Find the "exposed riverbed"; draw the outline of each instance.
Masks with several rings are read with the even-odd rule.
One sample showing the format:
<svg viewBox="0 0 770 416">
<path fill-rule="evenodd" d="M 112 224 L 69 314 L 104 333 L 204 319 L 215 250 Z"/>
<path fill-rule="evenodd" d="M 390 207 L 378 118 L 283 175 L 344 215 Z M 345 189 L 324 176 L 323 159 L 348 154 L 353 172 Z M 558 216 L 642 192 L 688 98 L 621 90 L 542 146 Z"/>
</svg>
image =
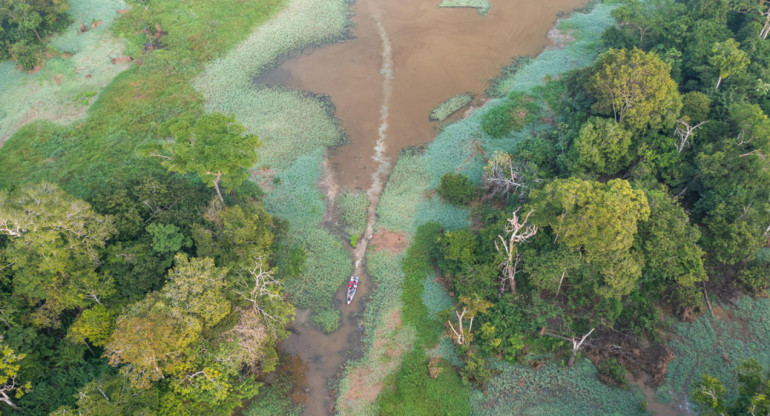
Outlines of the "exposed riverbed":
<svg viewBox="0 0 770 416">
<path fill-rule="evenodd" d="M 336 114 L 350 138 L 350 143 L 335 150 L 320 186 L 327 190 L 327 206 L 332 207 L 340 189 L 365 189 L 371 202 L 366 233 L 351 252 L 357 273 L 361 280 L 356 298 L 351 305 L 344 305 L 344 286 L 338 290 L 334 303 L 342 312 L 341 327 L 332 334 L 325 334 L 306 323 L 307 312 L 298 311 L 293 333 L 283 344 L 283 351 L 301 359 L 304 372 L 297 379 L 298 384 L 292 398 L 305 404 L 305 415 L 324 415 L 332 411 L 329 385 L 338 374 L 344 361 L 361 353 L 362 317 L 370 284 L 364 265 L 365 252 L 374 228 L 376 206 L 389 171 L 401 148 L 428 143 L 435 135 L 436 125 L 428 120 L 430 110 L 451 96 L 467 92 L 482 95 L 492 77 L 516 55 L 536 55 L 550 43 L 547 35 L 558 14 L 583 6 L 586 0 L 492 0 L 487 16 L 480 16 L 475 9 L 437 8 L 438 0 L 359 0 L 352 10 L 356 38 L 344 43 L 308 50 L 261 77 L 257 81 L 270 85 L 278 85 L 329 96 L 336 109 Z M 335 225 L 333 212 L 325 218 L 327 225 Z"/>
</svg>

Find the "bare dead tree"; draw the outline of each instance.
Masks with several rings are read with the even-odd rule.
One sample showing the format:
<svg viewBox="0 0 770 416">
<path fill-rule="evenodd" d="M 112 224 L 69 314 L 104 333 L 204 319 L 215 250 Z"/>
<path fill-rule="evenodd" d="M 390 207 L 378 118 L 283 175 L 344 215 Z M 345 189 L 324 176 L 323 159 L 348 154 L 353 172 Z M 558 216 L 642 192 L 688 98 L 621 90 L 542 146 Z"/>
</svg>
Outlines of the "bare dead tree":
<svg viewBox="0 0 770 416">
<path fill-rule="evenodd" d="M 486 300 L 478 298 L 478 296 L 474 299 L 467 296 L 461 296 L 460 301 L 463 305 L 462 311 L 458 312 L 455 308 L 455 312 L 458 322 L 457 328 L 453 325 L 451 320 L 447 320 L 452 333 L 452 337 L 458 345 L 466 345 L 472 340 L 472 328 L 475 317 L 480 313 L 483 313 L 492 307 L 492 303 Z M 466 331 L 464 325 L 466 319 L 470 322 Z"/>
<path fill-rule="evenodd" d="M 447 321 L 454 336 L 455 342 L 459 345 L 466 345 L 466 340 L 463 319 L 465 315 L 468 311 L 466 306 L 464 306 L 461 312 L 455 311 L 457 318 L 459 331 L 454 327 L 451 320 Z M 472 319 L 471 324 L 472 326 Z"/>
<path fill-rule="evenodd" d="M 527 167 L 526 163 L 514 161 L 510 155 L 503 153 L 496 153 L 489 161 L 485 167 L 482 176 L 482 185 L 487 192 L 486 199 L 492 198 L 497 194 L 507 195 L 516 194 L 522 195 L 527 187 L 524 183 L 523 175 Z"/>
<path fill-rule="evenodd" d="M 517 272 L 517 268 L 520 258 L 517 252 L 517 244 L 522 243 L 536 234 L 538 229 L 536 225 L 532 224 L 528 224 L 528 219 L 535 210 L 530 210 L 521 222 L 518 215 L 519 207 L 513 213 L 512 218 L 508 219 L 508 223 L 505 229 L 505 236 L 499 235 L 500 244 L 495 240 L 495 246 L 498 252 L 504 256 L 504 260 L 500 265 L 503 275 L 503 282 L 508 282 L 512 293 L 516 294 L 515 280 L 515 276 Z"/>
<path fill-rule="evenodd" d="M 257 374 L 261 364 L 265 357 L 266 345 L 275 337 L 269 334 L 269 329 L 258 312 L 252 309 L 239 310 L 240 320 L 228 333 L 228 338 L 232 341 L 237 341 L 240 348 L 236 357 L 233 358 L 246 365 L 252 373 Z"/>
<path fill-rule="evenodd" d="M 251 309 L 269 322 L 278 322 L 279 318 L 270 313 L 263 303 L 267 303 L 274 300 L 282 300 L 279 289 L 282 283 L 274 278 L 274 273 L 272 269 L 265 269 L 265 263 L 260 255 L 253 258 L 254 266 L 238 272 L 242 279 L 238 283 L 238 288 L 237 293 L 244 299 L 250 302 L 252 306 Z M 269 329 L 274 332 L 275 325 L 268 325 Z"/>
<path fill-rule="evenodd" d="M 556 293 L 555 297 L 558 297 L 560 290 L 561 287 L 566 274 L 566 269 L 564 269 L 560 279 L 559 282 Z"/>
<path fill-rule="evenodd" d="M 697 129 L 707 123 L 707 120 L 692 126 L 686 121 L 680 118 L 675 121 L 680 125 L 675 128 L 675 133 L 679 138 L 679 143 L 677 146 L 677 150 L 679 154 L 685 147 L 689 144 L 688 141 L 693 135 Z"/>
<path fill-rule="evenodd" d="M 570 367 L 574 366 L 574 362 L 576 358 L 577 354 L 582 347 L 587 338 L 594 332 L 595 328 L 592 328 L 589 332 L 582 336 L 579 341 L 576 336 L 567 337 L 550 331 L 543 331 L 548 335 L 554 337 L 563 339 L 572 342 L 573 348 L 572 353 L 568 361 L 568 366 Z"/>
</svg>

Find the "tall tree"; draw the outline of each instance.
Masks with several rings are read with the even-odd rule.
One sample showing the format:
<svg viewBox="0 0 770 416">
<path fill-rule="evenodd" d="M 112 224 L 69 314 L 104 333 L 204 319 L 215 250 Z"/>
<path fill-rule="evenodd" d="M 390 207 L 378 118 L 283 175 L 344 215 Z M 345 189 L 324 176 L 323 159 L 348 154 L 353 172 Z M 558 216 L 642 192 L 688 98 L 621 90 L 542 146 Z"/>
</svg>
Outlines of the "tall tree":
<svg viewBox="0 0 770 416">
<path fill-rule="evenodd" d="M 726 41 L 715 43 L 712 49 L 712 54 L 708 61 L 718 70 L 719 74 L 715 89 L 718 89 L 723 79 L 744 69 L 750 62 L 745 53 L 739 49 L 740 44 L 731 38 Z"/>
<path fill-rule="evenodd" d="M 52 184 L 43 183 L 25 187 L 12 194 L 0 191 L 0 233 L 9 236 L 11 241 L 0 254 L 13 273 L 13 294 L 26 300 L 30 306 L 36 306 L 37 310 L 30 317 L 33 323 L 41 327 L 58 326 L 60 312 L 66 309 L 86 306 L 92 303 L 100 303 L 114 292 L 110 277 L 96 270 L 101 264 L 100 252 L 109 237 L 116 233 L 111 218 L 95 213 L 89 204 L 71 197 Z"/>
<path fill-rule="evenodd" d="M 220 200 L 223 200 L 220 185 L 231 189 L 239 186 L 248 176 L 247 169 L 256 164 L 257 160 L 256 150 L 261 144 L 257 136 L 252 134 L 243 134 L 247 130 L 231 116 L 226 116 L 220 113 L 212 113 L 200 117 L 193 124 L 188 120 L 178 120 L 170 124 L 167 129 L 173 140 L 164 146 L 168 154 L 153 153 L 164 159 L 164 164 L 169 170 L 182 173 L 195 173 L 209 186 L 215 188 Z"/>
<path fill-rule="evenodd" d="M 601 55 L 594 65 L 594 73 L 590 79 L 586 90 L 597 100 L 593 108 L 600 113 L 612 115 L 617 121 L 632 130 L 643 128 L 648 125 L 655 127 L 671 124 L 678 117 L 682 104 L 676 83 L 670 77 L 670 65 L 662 61 L 654 54 L 635 49 L 629 51 L 622 49 L 611 49 Z"/>
<path fill-rule="evenodd" d="M 555 180 L 549 183 L 541 190 L 533 191 L 531 202 L 527 209 L 534 209 L 533 223 L 541 227 L 550 227 L 554 235 L 554 242 L 559 241 L 574 250 L 579 250 L 585 254 L 586 261 L 596 267 L 604 280 L 603 284 L 597 289 L 597 293 L 605 297 L 618 297 L 629 293 L 641 274 L 641 263 L 630 251 L 637 231 L 637 224 L 648 219 L 650 212 L 647 199 L 642 190 L 634 190 L 626 180 L 614 179 L 604 184 L 575 178 Z"/>
<path fill-rule="evenodd" d="M 613 119 L 594 117 L 586 122 L 581 128 L 578 136 L 573 143 L 573 149 L 576 154 L 577 164 L 589 172 L 605 175 L 612 175 L 626 168 L 631 160 L 629 149 L 631 145 L 632 132 L 626 130 Z"/>
</svg>

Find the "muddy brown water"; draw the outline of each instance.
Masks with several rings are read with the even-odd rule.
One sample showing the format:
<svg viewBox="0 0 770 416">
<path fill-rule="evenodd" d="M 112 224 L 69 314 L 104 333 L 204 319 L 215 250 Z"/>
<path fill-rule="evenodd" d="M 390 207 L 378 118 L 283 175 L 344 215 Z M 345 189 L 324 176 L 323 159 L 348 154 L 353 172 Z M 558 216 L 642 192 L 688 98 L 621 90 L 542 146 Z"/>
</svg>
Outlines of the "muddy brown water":
<svg viewBox="0 0 770 416">
<path fill-rule="evenodd" d="M 536 55 L 550 44 L 547 34 L 558 15 L 584 5 L 587 0 L 490 0 L 491 8 L 486 16 L 480 16 L 475 9 L 436 7 L 440 0 L 360 0 L 352 7 L 356 38 L 343 43 L 308 50 L 257 79 L 258 83 L 281 86 L 329 96 L 350 139 L 350 143 L 335 150 L 321 185 L 327 192 L 327 203 L 330 208 L 339 189 L 365 189 L 371 201 L 367 231 L 352 254 L 360 281 L 356 297 L 351 305 L 345 305 L 345 286 L 336 293 L 335 304 L 343 314 L 340 328 L 332 334 L 324 334 L 307 323 L 308 311 L 298 311 L 292 334 L 282 344 L 283 352 L 292 355 L 297 363 L 296 387 L 291 398 L 305 405 L 304 415 L 324 415 L 333 412 L 333 401 L 329 389 L 346 359 L 361 356 L 362 318 L 370 286 L 362 261 L 376 220 L 375 212 L 384 179 L 401 149 L 430 142 L 435 135 L 437 125 L 427 120 L 431 109 L 452 96 L 468 92 L 481 95 L 500 68 L 517 55 Z M 333 225 L 333 213 L 325 218 L 327 225 Z"/>
<path fill-rule="evenodd" d="M 454 95 L 470 92 L 478 94 L 486 89 L 489 80 L 516 55 L 536 55 L 550 44 L 547 34 L 558 14 L 583 6 L 587 0 L 490 0 L 491 8 L 486 16 L 480 16 L 474 8 L 437 8 L 439 0 L 359 0 L 353 8 L 356 38 L 346 42 L 307 51 L 298 57 L 287 61 L 261 79 L 268 84 L 279 85 L 330 96 L 336 108 L 336 113 L 352 142 L 338 149 L 331 159 L 340 184 L 345 188 L 368 189 L 372 175 L 378 167 L 372 160 L 378 133 L 383 96 L 381 76 L 382 46 L 376 22 L 378 15 L 392 45 L 393 79 L 389 110 L 385 156 L 393 162 L 402 148 L 428 143 L 435 135 L 436 125 L 427 119 L 431 109 Z"/>
</svg>

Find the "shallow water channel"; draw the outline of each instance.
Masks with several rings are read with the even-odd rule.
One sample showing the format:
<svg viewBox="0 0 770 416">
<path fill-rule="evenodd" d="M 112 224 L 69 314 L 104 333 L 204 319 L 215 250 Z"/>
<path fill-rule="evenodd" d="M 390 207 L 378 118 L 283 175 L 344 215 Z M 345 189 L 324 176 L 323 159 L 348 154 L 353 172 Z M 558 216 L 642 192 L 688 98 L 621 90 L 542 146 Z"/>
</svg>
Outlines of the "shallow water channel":
<svg viewBox="0 0 770 416">
<path fill-rule="evenodd" d="M 481 98 L 489 80 L 516 55 L 536 55 L 550 44 L 547 34 L 559 14 L 583 6 L 587 0 L 490 0 L 491 7 L 486 16 L 480 16 L 474 8 L 437 8 L 439 0 L 358 0 L 353 7 L 353 21 L 356 38 L 343 43 L 308 50 L 261 77 L 260 82 L 329 96 L 336 109 L 336 114 L 350 138 L 350 143 L 333 151 L 323 185 L 328 189 L 366 189 L 370 202 L 368 230 L 352 253 L 361 282 L 352 305 L 344 305 L 344 286 L 338 290 L 334 303 L 342 311 L 342 324 L 336 332 L 327 335 L 305 323 L 307 311 L 298 311 L 293 333 L 282 345 L 283 351 L 294 356 L 295 368 L 300 370 L 293 399 L 304 404 L 306 415 L 325 415 L 333 410 L 328 385 L 335 379 L 344 361 L 360 354 L 362 330 L 360 326 L 370 283 L 362 261 L 375 221 L 374 212 L 386 177 L 400 150 L 410 146 L 426 144 L 435 136 L 437 125 L 427 119 L 431 109 L 454 95 L 470 92 Z M 328 192 L 331 201 L 336 191 Z"/>
</svg>

